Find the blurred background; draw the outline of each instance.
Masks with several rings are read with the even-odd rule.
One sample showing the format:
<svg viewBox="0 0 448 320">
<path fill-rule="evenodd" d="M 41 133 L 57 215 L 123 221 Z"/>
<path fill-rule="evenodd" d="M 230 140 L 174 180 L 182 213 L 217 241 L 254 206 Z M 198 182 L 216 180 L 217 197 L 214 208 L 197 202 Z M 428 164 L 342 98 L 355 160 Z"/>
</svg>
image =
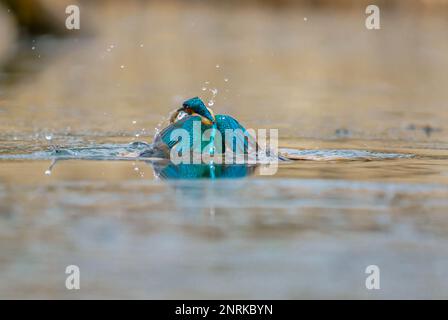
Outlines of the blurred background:
<svg viewBox="0 0 448 320">
<path fill-rule="evenodd" d="M 198 95 L 209 101 L 213 96 L 212 89 L 218 89 L 214 102 L 216 111 L 233 114 L 249 127 L 279 127 L 282 137 L 332 138 L 345 134 L 353 138 L 374 139 L 407 139 L 423 141 L 430 137 L 439 141 L 446 137 L 446 130 L 441 130 L 447 122 L 447 30 L 447 2 L 434 0 L 377 1 L 381 14 L 381 30 L 368 30 L 365 26 L 367 1 L 338 0 L 278 1 L 206 1 L 78 1 L 81 12 L 81 30 L 65 29 L 65 7 L 74 1 L 28 0 L 4 1 L 0 10 L 1 17 L 0 56 L 2 85 L 0 107 L 9 116 L 1 118 L 0 129 L 13 136 L 34 133 L 43 127 L 56 133 L 74 130 L 77 134 L 86 133 L 90 135 L 131 134 L 136 130 L 131 121 L 139 120 L 139 129 L 151 131 L 168 112 L 186 98 Z"/>
<path fill-rule="evenodd" d="M 1 0 L 0 9 L 0 298 L 447 298 L 448 157 L 448 0 L 394 0 L 372 1 L 355 0 L 165 1 L 129 1 Z M 186 98 L 200 96 L 217 112 L 233 115 L 248 128 L 279 128 L 279 146 L 313 151 L 346 149 L 341 161 L 298 161 L 281 165 L 274 177 L 254 176 L 234 181 L 165 181 L 155 178 L 152 165 L 136 161 L 61 161 L 50 171 L 51 159 L 33 156 L 56 147 L 81 148 L 143 140 L 150 142 L 157 128 L 165 126 L 167 114 Z M 386 160 L 353 161 L 350 150 L 366 150 L 413 155 Z M 369 291 L 364 287 L 366 265 L 378 264 L 382 271 L 381 291 Z M 65 289 L 65 266 L 76 263 L 81 269 L 81 291 L 70 291 Z M 80 9 L 80 30 L 65 29 L 65 7 L 76 3 Z M 367 4 L 379 6 L 381 30 L 368 30 L 365 25 Z"/>
</svg>

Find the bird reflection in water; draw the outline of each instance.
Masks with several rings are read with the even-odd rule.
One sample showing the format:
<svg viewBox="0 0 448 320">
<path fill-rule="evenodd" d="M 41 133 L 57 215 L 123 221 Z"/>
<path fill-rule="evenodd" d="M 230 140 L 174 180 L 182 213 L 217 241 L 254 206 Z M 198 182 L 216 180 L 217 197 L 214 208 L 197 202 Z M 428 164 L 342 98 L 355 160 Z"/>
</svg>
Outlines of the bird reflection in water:
<svg viewBox="0 0 448 320">
<path fill-rule="evenodd" d="M 164 162 L 156 162 L 146 161 L 151 164 L 157 177 L 164 180 L 169 179 L 208 179 L 213 178 L 220 179 L 243 178 L 251 175 L 255 172 L 256 166 L 254 165 L 246 165 L 232 164 L 228 165 L 224 164 L 174 164 L 168 161 Z"/>
</svg>

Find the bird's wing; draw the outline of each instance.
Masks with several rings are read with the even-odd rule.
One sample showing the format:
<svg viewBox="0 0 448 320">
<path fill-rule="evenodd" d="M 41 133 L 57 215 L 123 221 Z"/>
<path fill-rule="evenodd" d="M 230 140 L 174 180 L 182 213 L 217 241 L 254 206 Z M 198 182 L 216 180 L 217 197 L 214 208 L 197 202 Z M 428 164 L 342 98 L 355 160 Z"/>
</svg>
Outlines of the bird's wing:
<svg viewBox="0 0 448 320">
<path fill-rule="evenodd" d="M 201 118 L 198 116 L 185 116 L 185 117 L 171 124 L 165 128 L 157 135 L 155 139 L 155 143 L 162 141 L 164 143 L 171 149 L 175 145 L 181 140 L 178 136 L 177 139 L 171 139 L 171 135 L 175 129 L 182 129 L 188 132 L 190 140 L 190 147 L 194 146 L 193 145 L 193 125 L 195 121 L 201 122 Z"/>
<path fill-rule="evenodd" d="M 251 147 L 253 151 L 257 151 L 257 144 L 255 138 L 249 134 L 247 130 L 234 118 L 228 115 L 217 115 L 215 117 L 218 130 L 219 130 L 222 136 L 223 142 L 223 152 L 228 148 L 235 153 L 240 154 L 244 154 L 249 152 Z M 225 134 L 227 130 L 231 130 L 233 137 L 232 141 L 227 141 Z"/>
</svg>

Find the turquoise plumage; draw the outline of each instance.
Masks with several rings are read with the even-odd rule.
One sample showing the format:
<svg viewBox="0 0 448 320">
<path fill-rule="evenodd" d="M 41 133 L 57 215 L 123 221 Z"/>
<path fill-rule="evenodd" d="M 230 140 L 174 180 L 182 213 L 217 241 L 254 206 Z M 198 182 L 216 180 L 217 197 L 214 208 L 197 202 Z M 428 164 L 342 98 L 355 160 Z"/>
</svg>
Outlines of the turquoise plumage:
<svg viewBox="0 0 448 320">
<path fill-rule="evenodd" d="M 195 97 L 184 102 L 181 108 L 178 109 L 176 114 L 182 112 L 189 114 L 178 120 L 173 118 L 171 124 L 160 132 L 155 138 L 151 148 L 141 153 L 140 157 L 153 157 L 168 158 L 170 154 L 170 150 L 177 145 L 185 145 L 175 133 L 175 129 L 182 129 L 188 133 L 190 141 L 188 143 L 189 148 L 193 149 L 199 141 L 195 141 L 198 137 L 194 135 L 194 125 L 200 126 L 200 133 L 202 137 L 206 130 L 211 129 L 215 125 L 218 132 L 221 134 L 222 142 L 221 148 L 215 148 L 224 154 L 227 150 L 231 150 L 235 154 L 247 154 L 252 148 L 255 152 L 257 148 L 256 141 L 236 119 L 228 115 L 213 115 L 213 111 L 205 106 L 201 99 Z M 210 141 L 204 140 L 201 144 L 201 152 L 209 145 Z M 232 130 L 227 132 L 232 135 L 232 141 L 226 141 L 226 130 Z"/>
</svg>

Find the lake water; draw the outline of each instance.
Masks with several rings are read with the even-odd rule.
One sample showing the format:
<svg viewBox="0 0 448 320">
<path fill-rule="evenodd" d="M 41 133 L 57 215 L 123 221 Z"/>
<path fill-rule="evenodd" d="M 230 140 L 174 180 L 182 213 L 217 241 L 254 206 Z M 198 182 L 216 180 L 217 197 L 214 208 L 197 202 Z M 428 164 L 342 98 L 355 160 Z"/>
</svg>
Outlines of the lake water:
<svg viewBox="0 0 448 320">
<path fill-rule="evenodd" d="M 333 11 L 296 8 L 286 10 L 252 7 L 214 9 L 204 5 L 117 4 L 88 7 L 91 36 L 61 39 L 37 38 L 21 44 L 21 51 L 1 77 L 0 104 L 0 298 L 448 298 L 448 90 L 448 43 L 445 38 L 448 25 L 445 13 L 383 12 L 380 31 L 368 31 L 364 26 L 364 11 Z M 311 159 L 281 163 L 275 176 L 262 176 L 257 168 L 236 179 L 188 180 L 161 178 L 159 166 L 139 160 L 116 160 L 101 153 L 124 148 L 133 141 L 150 141 L 156 129 L 164 126 L 167 114 L 183 100 L 196 95 L 212 101 L 215 112 L 231 114 L 249 128 L 279 128 L 279 147 L 293 149 Z M 75 264 L 81 268 L 81 290 L 65 289 L 65 266 Z M 89 150 L 90 160 L 76 158 L 56 161 L 49 175 L 55 149 Z M 366 290 L 366 266 L 377 265 L 381 271 L 381 290 Z"/>
</svg>

